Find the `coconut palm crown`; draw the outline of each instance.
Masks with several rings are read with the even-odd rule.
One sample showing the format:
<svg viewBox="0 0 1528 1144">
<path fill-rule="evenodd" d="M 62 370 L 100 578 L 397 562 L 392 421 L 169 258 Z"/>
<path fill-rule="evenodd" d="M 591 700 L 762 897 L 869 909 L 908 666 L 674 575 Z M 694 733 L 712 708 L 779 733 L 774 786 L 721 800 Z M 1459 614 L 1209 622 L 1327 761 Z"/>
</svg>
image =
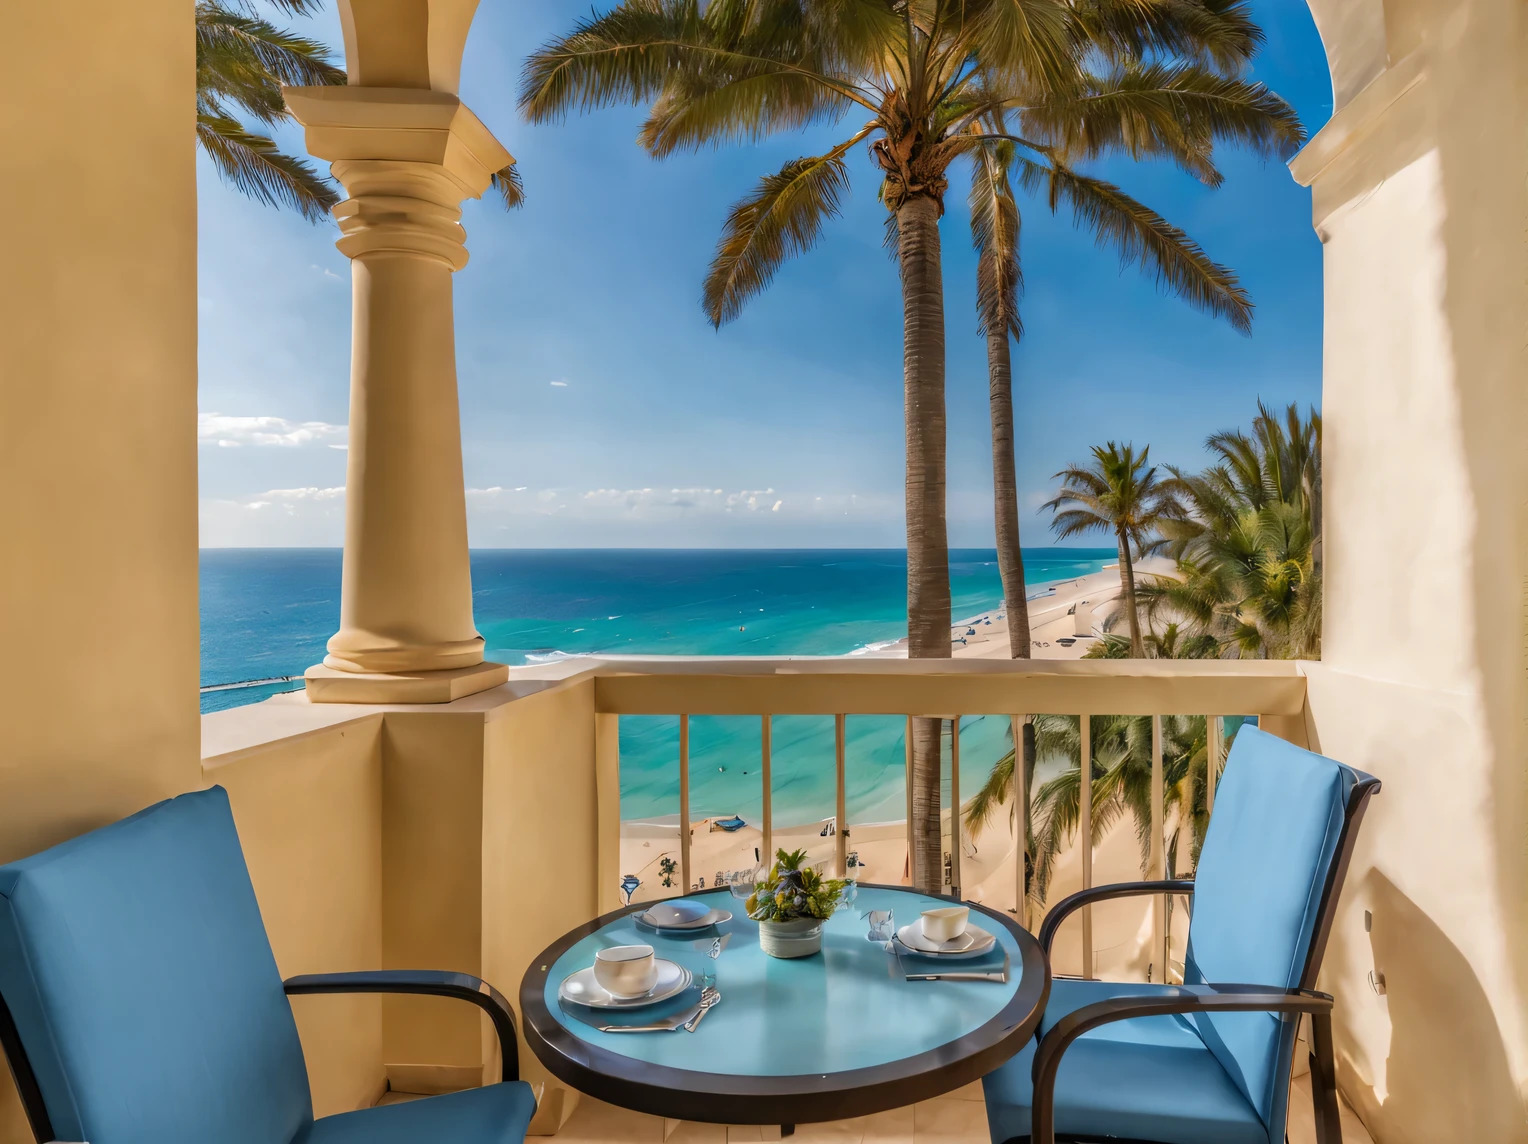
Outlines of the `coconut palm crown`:
<svg viewBox="0 0 1528 1144">
<path fill-rule="evenodd" d="M 1057 539 L 1065 540 L 1095 531 L 1106 531 L 1114 536 L 1119 556 L 1123 610 L 1129 625 L 1131 657 L 1144 658 L 1146 653 L 1139 613 L 1134 561 L 1160 549 L 1167 543 L 1160 531 L 1165 522 L 1183 519 L 1184 512 L 1169 486 L 1158 480 L 1156 467 L 1149 465 L 1149 446 L 1136 453 L 1132 445 L 1112 442 L 1092 448 L 1092 463 L 1086 466 L 1073 464 L 1055 475 L 1063 482 L 1057 496 L 1043 505 L 1055 513 L 1052 525 Z"/>
<path fill-rule="evenodd" d="M 1291 109 L 1265 88 L 1232 74 L 1251 49 L 1254 33 L 1243 3 L 1220 0 L 628 0 L 532 54 L 522 76 L 520 107 L 532 121 L 556 121 L 572 111 L 626 103 L 649 108 L 637 140 L 654 157 L 847 121 L 842 139 L 822 153 L 789 160 L 731 208 L 702 288 L 702 309 L 717 327 L 737 316 L 787 259 L 812 248 L 850 189 L 849 155 L 863 143 L 876 173 L 902 280 L 909 650 L 914 659 L 950 656 L 950 597 L 945 500 L 945 339 L 939 229 L 951 169 L 959 160 L 996 161 L 1024 188 L 1072 211 L 1076 220 L 1201 308 L 1245 325 L 1252 305 L 1233 272 L 1215 263 L 1180 230 L 1115 186 L 1077 170 L 1075 164 L 1108 152 L 1166 156 L 1208 184 L 1220 181 L 1211 156 L 1217 140 L 1234 140 L 1266 154 L 1289 154 L 1304 135 Z M 914 884 L 937 891 L 941 868 L 937 720 L 915 721 L 913 751 Z"/>
<path fill-rule="evenodd" d="M 1182 506 L 1182 515 L 1161 523 L 1165 552 L 1178 561 L 1178 575 L 1143 586 L 1148 604 L 1184 618 L 1197 635 L 1216 639 L 1227 654 L 1252 658 L 1318 658 L 1320 654 L 1321 604 L 1321 417 L 1313 409 L 1305 417 L 1294 403 L 1278 414 L 1260 402 L 1251 432 L 1231 431 L 1213 434 L 1206 443 L 1215 460 L 1205 471 L 1193 475 L 1171 466 L 1164 487 Z"/>
</svg>

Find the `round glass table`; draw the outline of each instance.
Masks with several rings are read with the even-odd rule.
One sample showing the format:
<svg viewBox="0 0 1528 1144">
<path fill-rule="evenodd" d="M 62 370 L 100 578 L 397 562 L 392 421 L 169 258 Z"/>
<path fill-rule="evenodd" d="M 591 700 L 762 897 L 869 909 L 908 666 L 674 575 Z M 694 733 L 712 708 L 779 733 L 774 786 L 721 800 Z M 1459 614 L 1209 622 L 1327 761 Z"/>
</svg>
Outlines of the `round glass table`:
<svg viewBox="0 0 1528 1144">
<path fill-rule="evenodd" d="M 971 922 L 996 936 L 996 948 L 978 961 L 901 958 L 868 936 L 867 910 L 892 910 L 896 928 L 917 921 L 922 911 L 953 903 L 900 888 L 864 885 L 853 904 L 824 923 L 821 954 L 788 960 L 766 956 L 759 947 L 758 926 L 726 889 L 687 895 L 734 914 L 732 920 L 698 931 L 657 933 L 632 918 L 652 903 L 640 903 L 607 914 L 561 937 L 533 961 L 522 982 L 520 1000 L 525 1036 L 533 1052 L 552 1074 L 581 1092 L 629 1109 L 676 1119 L 723 1123 L 796 1124 L 866 1115 L 940 1095 L 976 1080 L 1022 1050 L 1036 1029 L 1051 987 L 1048 967 L 1035 938 L 1001 913 L 971 903 Z M 558 985 L 571 974 L 592 965 L 598 948 L 641 943 L 690 970 L 696 982 L 685 994 L 653 1008 L 649 1023 L 695 1009 L 703 974 L 712 974 L 721 999 L 692 1031 L 606 1032 L 599 1027 L 608 1012 L 560 1002 Z M 970 979 L 908 980 L 908 973 L 971 973 Z"/>
</svg>

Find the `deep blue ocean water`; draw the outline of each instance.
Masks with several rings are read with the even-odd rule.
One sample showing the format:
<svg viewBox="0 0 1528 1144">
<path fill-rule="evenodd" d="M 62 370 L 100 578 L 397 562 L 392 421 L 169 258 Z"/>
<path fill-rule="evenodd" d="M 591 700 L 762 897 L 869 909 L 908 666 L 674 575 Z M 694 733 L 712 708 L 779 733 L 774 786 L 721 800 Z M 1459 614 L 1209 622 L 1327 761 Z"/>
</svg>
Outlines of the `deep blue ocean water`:
<svg viewBox="0 0 1528 1144">
<path fill-rule="evenodd" d="M 471 553 L 475 614 L 490 659 L 518 665 L 579 653 L 706 655 L 844 654 L 905 636 L 905 553 L 899 550 L 478 550 Z M 297 676 L 293 681 L 202 693 L 204 713 L 250 703 L 299 687 L 302 670 L 322 659 L 325 642 L 338 626 L 341 553 L 336 549 L 208 549 L 201 552 L 202 685 Z M 736 813 L 753 822 L 759 812 L 760 722 L 754 717 L 696 717 L 691 720 L 691 817 Z M 783 716 L 772 727 L 772 793 L 776 823 L 813 821 L 833 813 L 833 721 L 830 717 Z M 901 817 L 903 804 L 903 719 L 851 715 L 847 731 L 846 778 L 851 822 Z M 623 819 L 677 815 L 677 718 L 627 717 L 621 721 Z M 992 550 L 951 550 L 953 617 L 957 621 L 997 606 L 1003 596 Z M 1007 749 L 1007 718 L 970 717 L 962 725 L 962 791 L 968 795 Z M 1025 549 L 1026 579 L 1032 592 L 1051 582 L 1094 572 L 1116 557 L 1112 549 Z"/>
</svg>

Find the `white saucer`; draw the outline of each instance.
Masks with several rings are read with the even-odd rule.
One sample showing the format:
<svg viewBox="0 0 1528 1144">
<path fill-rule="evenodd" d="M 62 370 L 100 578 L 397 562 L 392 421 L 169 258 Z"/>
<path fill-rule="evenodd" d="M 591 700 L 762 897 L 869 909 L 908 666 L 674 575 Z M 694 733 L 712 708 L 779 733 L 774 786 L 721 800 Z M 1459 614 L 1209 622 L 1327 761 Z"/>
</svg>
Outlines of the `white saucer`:
<svg viewBox="0 0 1528 1144">
<path fill-rule="evenodd" d="M 685 990 L 692 982 L 692 974 L 685 967 L 661 958 L 655 958 L 659 978 L 651 991 L 636 998 L 617 998 L 596 983 L 592 966 L 573 973 L 560 984 L 558 994 L 560 999 L 576 1004 L 593 1008 L 623 1009 L 644 1007 L 673 997 Z"/>
<path fill-rule="evenodd" d="M 729 911 L 712 908 L 709 913 L 691 922 L 676 924 L 661 924 L 651 919 L 645 910 L 632 916 L 638 925 L 661 932 L 690 931 L 703 929 L 733 919 L 733 914 Z"/>
<path fill-rule="evenodd" d="M 933 942 L 922 934 L 919 924 L 915 922 L 899 929 L 897 933 L 898 942 L 913 952 L 926 955 L 950 957 L 967 957 L 976 956 L 989 950 L 997 939 L 992 934 L 974 925 L 969 925 L 961 935 L 948 942 Z"/>
</svg>

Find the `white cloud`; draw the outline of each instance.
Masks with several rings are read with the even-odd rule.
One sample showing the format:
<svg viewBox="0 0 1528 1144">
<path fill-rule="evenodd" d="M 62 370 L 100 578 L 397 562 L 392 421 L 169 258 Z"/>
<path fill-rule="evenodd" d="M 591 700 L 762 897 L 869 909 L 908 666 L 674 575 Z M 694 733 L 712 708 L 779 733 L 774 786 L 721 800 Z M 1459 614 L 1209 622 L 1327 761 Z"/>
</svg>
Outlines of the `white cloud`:
<svg viewBox="0 0 1528 1144">
<path fill-rule="evenodd" d="M 474 544 L 609 543 L 614 539 L 690 543 L 712 537 L 748 543 L 798 543 L 830 529 L 836 538 L 846 526 L 874 529 L 898 526 L 901 503 L 897 498 L 846 493 L 800 494 L 766 489 L 727 489 L 695 487 L 600 488 L 493 486 L 465 490 L 469 530 Z M 242 496 L 200 502 L 203 546 L 339 546 L 344 540 L 345 488 L 314 486 L 269 489 Z M 882 544 L 878 531 L 865 536 Z"/>
<path fill-rule="evenodd" d="M 268 490 L 237 498 L 203 498 L 199 504 L 200 542 L 203 547 L 246 546 L 337 547 L 343 543 L 345 488 L 311 486 Z"/>
<path fill-rule="evenodd" d="M 284 447 L 297 447 L 318 443 L 329 443 L 337 437 L 341 442 L 330 447 L 343 449 L 347 447 L 343 440 L 348 434 L 348 426 L 315 421 L 297 422 L 274 416 L 234 416 L 205 412 L 198 415 L 198 443 L 230 448 L 246 445 Z"/>
<path fill-rule="evenodd" d="M 569 383 L 565 380 L 558 379 L 560 380 L 552 380 L 549 384 L 553 387 L 568 387 Z"/>
<path fill-rule="evenodd" d="M 863 498 L 856 494 L 782 495 L 773 488 L 729 490 L 705 487 L 631 488 L 542 488 L 493 486 L 467 489 L 469 524 L 487 523 L 498 519 L 560 516 L 578 521 L 617 523 L 702 521 L 752 517 L 801 520 L 845 515 L 872 517 L 899 504 L 884 498 Z"/>
</svg>

